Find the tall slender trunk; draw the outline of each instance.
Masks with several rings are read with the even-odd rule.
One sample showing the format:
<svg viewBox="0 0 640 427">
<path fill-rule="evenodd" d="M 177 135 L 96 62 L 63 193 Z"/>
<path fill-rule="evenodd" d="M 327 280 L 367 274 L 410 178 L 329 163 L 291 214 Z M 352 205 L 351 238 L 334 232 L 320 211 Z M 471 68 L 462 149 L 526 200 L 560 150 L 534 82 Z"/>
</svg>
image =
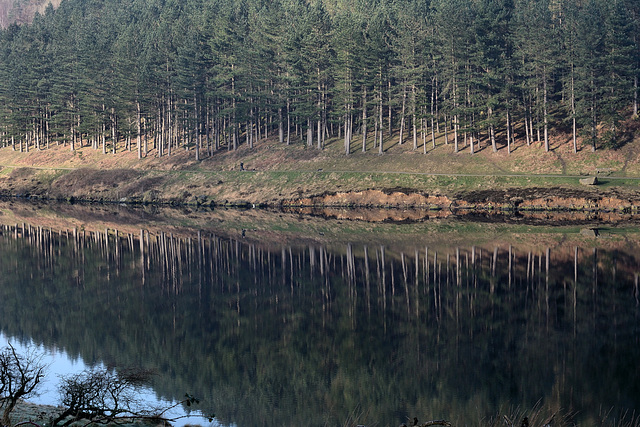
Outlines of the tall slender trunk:
<svg viewBox="0 0 640 427">
<path fill-rule="evenodd" d="M 529 146 L 531 141 L 530 142 L 529 131 L 530 133 L 529 124 L 529 107 L 527 104 L 525 95 L 523 93 L 524 118 L 525 132 L 526 142 L 527 146 Z"/>
<path fill-rule="evenodd" d="M 173 105 L 171 91 L 167 99 L 168 105 L 167 111 L 168 109 L 167 116 L 167 156 L 171 156 L 173 147 L 172 146 L 174 139 L 174 126 L 175 128 L 173 117 Z"/>
<path fill-rule="evenodd" d="M 286 145 L 290 145 L 291 125 L 290 105 L 290 101 L 291 100 L 287 99 L 287 130 L 286 141 Z"/>
<path fill-rule="evenodd" d="M 36 119 L 34 118 L 32 121 L 32 128 L 35 139 L 35 146 L 36 150 L 39 150 L 40 148 L 40 136 L 38 127 L 36 123 Z"/>
<path fill-rule="evenodd" d="M 435 83 L 434 85 L 432 81 L 431 105 L 431 110 L 430 108 L 431 116 L 431 131 L 432 147 L 436 148 L 434 123 L 435 119 L 434 111 L 435 107 Z"/>
<path fill-rule="evenodd" d="M 146 157 L 147 157 L 148 151 L 148 144 L 147 127 L 147 123 L 146 121 L 142 123 L 142 132 L 144 137 L 143 140 L 144 147 L 143 150 L 143 156 Z"/>
<path fill-rule="evenodd" d="M 318 92 L 317 107 L 318 111 L 317 134 L 317 149 L 320 150 L 324 147 L 322 147 L 323 136 L 322 131 L 323 133 L 322 124 L 323 108 L 322 101 L 323 101 L 322 96 L 322 86 L 320 82 L 320 70 L 318 67 L 317 71 L 318 79 L 318 84 L 317 88 Z"/>
<path fill-rule="evenodd" d="M 404 141 L 403 142 L 405 124 L 406 102 L 407 95 L 406 94 L 406 85 L 403 85 L 403 94 L 401 112 L 400 128 L 399 139 L 399 145 L 402 145 Z"/>
<path fill-rule="evenodd" d="M 489 131 L 492 148 L 492 149 L 494 153 L 498 151 L 497 148 L 495 134 L 495 130 L 494 126 L 492 122 L 493 118 L 492 116 L 493 112 L 491 107 L 488 107 L 487 113 L 487 117 L 489 121 Z"/>
<path fill-rule="evenodd" d="M 380 86 L 379 95 L 379 120 L 380 124 L 379 143 L 379 147 L 383 147 L 383 127 L 384 129 L 383 120 L 383 96 L 382 85 Z M 382 151 L 380 151 L 381 155 Z"/>
<path fill-rule="evenodd" d="M 470 154 L 472 154 L 472 156 L 475 152 L 475 150 L 474 135 L 472 130 L 470 133 Z"/>
<path fill-rule="evenodd" d="M 389 99 L 388 108 L 388 135 L 390 139 L 393 135 L 392 120 L 392 106 L 390 101 L 392 98 L 392 87 L 391 80 L 388 80 L 388 101 Z"/>
<path fill-rule="evenodd" d="M 379 135 L 378 146 L 378 155 L 382 155 L 384 151 L 383 142 L 383 104 L 382 91 L 380 87 L 379 92 L 379 107 L 378 116 L 376 122 L 376 129 L 375 136 L 377 137 Z M 378 133 L 379 129 L 379 134 Z"/>
<path fill-rule="evenodd" d="M 162 157 L 163 153 L 164 121 L 163 114 L 164 102 L 157 110 L 156 121 L 154 125 L 153 143 L 154 149 L 156 149 L 158 153 L 158 157 Z"/>
<path fill-rule="evenodd" d="M 427 119 L 424 115 L 424 109 L 423 107 L 423 112 L 422 116 L 423 116 L 420 120 L 420 125 L 422 128 L 422 152 L 423 154 L 427 154 Z"/>
<path fill-rule="evenodd" d="M 447 114 L 445 114 L 444 119 L 444 133 L 445 145 L 447 145 L 449 144 L 448 135 L 448 118 Z"/>
<path fill-rule="evenodd" d="M 141 108 L 139 100 L 136 100 L 136 122 L 137 136 L 136 140 L 137 144 L 137 151 L 138 159 L 142 159 L 142 147 L 141 138 L 142 134 L 141 113 Z"/>
<path fill-rule="evenodd" d="M 634 97 L 633 112 L 633 116 L 636 117 L 638 116 L 638 76 L 634 76 Z"/>
<path fill-rule="evenodd" d="M 195 131 L 196 132 L 195 155 L 196 161 L 200 161 L 201 134 L 200 128 L 200 124 L 198 107 L 197 96 L 194 89 L 194 109 Z"/>
<path fill-rule="evenodd" d="M 236 104 L 235 91 L 235 76 L 233 75 L 235 67 L 233 63 L 231 66 L 232 72 L 231 82 L 232 94 L 232 123 L 230 124 L 232 135 L 232 144 L 231 148 L 235 151 L 237 148 L 238 141 L 237 140 L 238 136 L 237 127 Z"/>
<path fill-rule="evenodd" d="M 591 74 L 591 89 L 592 93 L 591 106 L 591 113 L 592 119 L 591 128 L 592 150 L 594 152 L 596 151 L 597 131 L 597 122 L 596 107 L 597 107 L 595 83 L 594 80 L 595 80 L 593 72 Z"/>
<path fill-rule="evenodd" d="M 532 104 L 532 100 L 530 95 L 529 106 L 529 123 L 530 139 L 529 137 L 530 143 L 533 143 L 534 137 L 533 115 Z M 538 135 L 538 141 L 539 139 L 539 133 Z"/>
<path fill-rule="evenodd" d="M 345 105 L 344 126 L 344 141 L 345 155 L 349 155 L 350 153 L 351 137 L 349 133 L 349 121 L 350 109 L 348 105 Z"/>
<path fill-rule="evenodd" d="M 540 122 L 540 104 L 539 85 L 536 85 L 536 113 L 535 111 L 536 119 L 536 126 L 537 140 L 536 138 L 537 143 L 541 143 Z"/>
<path fill-rule="evenodd" d="M 548 108 L 547 103 L 548 99 L 547 88 L 547 84 L 546 65 L 543 68 L 543 112 L 544 128 L 544 132 L 545 152 L 549 152 L 548 126 Z"/>
<path fill-rule="evenodd" d="M 577 153 L 577 136 L 576 115 L 575 98 L 574 75 L 574 65 L 572 62 L 571 67 L 571 103 L 572 125 L 573 151 L 575 153 Z"/>
<path fill-rule="evenodd" d="M 364 153 L 366 151 L 367 129 L 367 90 L 366 85 L 363 89 L 362 104 L 362 149 Z"/>
<path fill-rule="evenodd" d="M 116 149 L 118 136 L 117 127 L 117 120 L 115 112 L 115 108 L 111 108 L 111 123 L 112 127 L 111 131 L 112 141 L 112 153 L 116 155 Z"/>
<path fill-rule="evenodd" d="M 456 112 L 453 117 L 454 139 L 454 152 L 457 153 L 459 148 L 458 145 L 458 116 L 457 112 Z M 454 111 L 458 108 L 457 102 L 457 83 L 455 78 L 454 76 L 453 85 L 453 101 Z"/>
<path fill-rule="evenodd" d="M 73 120 L 70 129 L 71 139 L 71 143 L 70 146 L 72 153 L 75 149 L 75 131 L 73 122 Z M 27 152 L 28 150 L 28 143 L 27 145 Z"/>
<path fill-rule="evenodd" d="M 507 153 L 510 154 L 511 152 L 511 136 L 512 138 L 511 132 L 511 128 L 510 113 L 508 109 L 506 111 L 506 119 L 507 145 Z"/>
<path fill-rule="evenodd" d="M 438 99 L 439 101 L 438 82 L 438 77 L 436 73 L 435 80 L 435 111 L 436 129 L 436 133 L 440 134 L 440 123 L 439 119 L 440 117 L 439 112 L 440 114 Z M 435 60 L 434 63 L 435 65 Z"/>
<path fill-rule="evenodd" d="M 102 154 L 106 154 L 106 124 L 104 120 L 104 116 L 103 116 L 101 134 L 101 136 Z M 106 108 L 103 104 L 103 114 Z"/>
<path fill-rule="evenodd" d="M 417 100 L 416 86 L 414 83 L 412 86 L 411 99 L 412 127 L 413 151 L 417 150 L 417 114 L 416 116 Z"/>
<path fill-rule="evenodd" d="M 374 121 L 374 129 L 373 142 L 374 140 L 373 148 L 375 149 L 377 146 L 377 141 L 378 141 L 377 137 L 378 131 L 378 123 L 377 116 L 374 111 L 373 119 Z M 374 109 L 375 111 L 375 106 Z"/>
</svg>

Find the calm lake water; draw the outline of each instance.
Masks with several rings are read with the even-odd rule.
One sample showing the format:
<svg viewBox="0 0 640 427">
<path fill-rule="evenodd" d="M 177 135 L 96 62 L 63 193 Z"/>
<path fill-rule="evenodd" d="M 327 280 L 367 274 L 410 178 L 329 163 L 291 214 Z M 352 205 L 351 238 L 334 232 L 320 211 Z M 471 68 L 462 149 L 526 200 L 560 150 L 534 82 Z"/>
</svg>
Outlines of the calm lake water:
<svg viewBox="0 0 640 427">
<path fill-rule="evenodd" d="M 582 425 L 617 424 L 621 419 L 637 424 L 640 407 L 640 234 L 637 227 L 601 225 L 596 237 L 588 225 L 557 227 L 436 219 L 413 224 L 377 224 L 303 217 L 275 212 L 178 212 L 173 219 L 155 212 L 113 207 L 32 207 L 5 203 L 0 209 L 0 333 L 14 342 L 33 342 L 46 351 L 67 356 L 78 365 L 62 362 L 62 371 L 95 364 L 150 367 L 160 373 L 151 386 L 160 399 L 175 400 L 187 393 L 201 398 L 199 409 L 222 425 L 253 426 L 396 426 L 411 419 L 446 419 L 457 425 L 485 425 L 493 418 L 528 416 L 540 422 L 553 413 Z"/>
</svg>

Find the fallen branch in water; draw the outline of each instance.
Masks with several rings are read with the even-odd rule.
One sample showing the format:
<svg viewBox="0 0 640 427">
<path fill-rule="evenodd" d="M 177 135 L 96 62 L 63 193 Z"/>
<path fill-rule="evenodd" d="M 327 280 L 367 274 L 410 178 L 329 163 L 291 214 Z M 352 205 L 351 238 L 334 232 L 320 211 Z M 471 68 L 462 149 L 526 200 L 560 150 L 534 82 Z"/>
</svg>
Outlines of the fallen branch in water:
<svg viewBox="0 0 640 427">
<path fill-rule="evenodd" d="M 420 425 L 422 427 L 426 427 L 430 426 L 439 425 L 449 427 L 451 427 L 451 423 L 445 420 L 431 420 L 433 421 L 428 421 Z"/>
<path fill-rule="evenodd" d="M 447 427 L 451 427 L 451 423 L 445 420 L 435 420 L 424 422 L 426 423 L 419 424 L 417 417 L 414 417 L 413 422 L 413 426 L 416 427 L 428 427 L 438 425 Z M 401 427 L 403 426 L 406 427 L 406 424 L 402 424 Z"/>
</svg>

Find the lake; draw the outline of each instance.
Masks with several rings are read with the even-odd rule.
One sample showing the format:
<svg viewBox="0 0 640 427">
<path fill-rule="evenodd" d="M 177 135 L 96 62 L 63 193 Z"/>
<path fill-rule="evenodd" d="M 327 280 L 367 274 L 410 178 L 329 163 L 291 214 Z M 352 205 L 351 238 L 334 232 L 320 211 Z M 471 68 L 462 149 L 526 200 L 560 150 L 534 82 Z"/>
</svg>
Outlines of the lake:
<svg viewBox="0 0 640 427">
<path fill-rule="evenodd" d="M 418 417 L 421 421 L 445 419 L 456 425 L 504 425 L 503 414 L 518 424 L 524 415 L 541 425 L 548 416 L 582 425 L 637 425 L 640 408 L 640 228 L 632 221 L 619 222 L 581 217 L 575 222 L 494 216 L 458 217 L 434 213 L 406 223 L 377 222 L 258 210 L 237 211 L 28 204 L 8 201 L 0 202 L 0 333 L 13 342 L 31 343 L 68 359 L 62 370 L 100 364 L 116 367 L 144 367 L 158 372 L 151 386 L 158 399 L 180 400 L 186 392 L 201 399 L 198 409 L 223 426 L 396 426 Z"/>
</svg>

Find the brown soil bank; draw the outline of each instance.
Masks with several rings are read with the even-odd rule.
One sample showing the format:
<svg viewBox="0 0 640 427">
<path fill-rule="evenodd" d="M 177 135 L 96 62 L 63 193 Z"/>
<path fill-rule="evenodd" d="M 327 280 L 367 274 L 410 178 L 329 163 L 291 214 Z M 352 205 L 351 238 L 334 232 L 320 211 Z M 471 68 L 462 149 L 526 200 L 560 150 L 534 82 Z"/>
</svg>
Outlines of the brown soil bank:
<svg viewBox="0 0 640 427">
<path fill-rule="evenodd" d="M 640 191 L 610 189 L 605 191 L 573 189 L 569 188 L 555 187 L 553 188 L 512 188 L 496 190 L 464 191 L 452 195 L 430 194 L 417 192 L 410 189 L 396 190 L 369 190 L 326 194 L 304 198 L 284 201 L 283 205 L 287 207 L 379 207 L 459 210 L 522 210 L 526 211 L 547 210 L 594 211 L 613 212 L 638 212 L 640 208 Z"/>
<path fill-rule="evenodd" d="M 312 173 L 301 173 L 294 177 L 278 177 L 278 173 L 191 172 L 143 171 L 132 169 L 115 169 L 109 170 L 81 169 L 58 171 L 28 168 L 15 168 L 0 179 L 0 195 L 42 199 L 100 202 L 217 206 L 264 206 L 294 208 L 381 208 L 459 211 L 472 210 L 547 211 L 551 210 L 570 211 L 640 213 L 640 191 L 630 188 L 592 186 L 588 188 L 562 186 L 521 188 L 511 187 L 481 190 L 473 189 L 428 189 L 428 183 L 422 183 L 414 188 L 359 189 L 357 183 L 351 183 L 348 190 L 335 191 L 340 186 L 331 182 L 333 178 Z M 383 184 L 393 185 L 396 181 L 390 175 Z M 336 177 L 340 181 L 339 173 L 333 172 Z M 333 191 L 322 191 L 323 187 Z M 314 185 L 304 184 L 313 181 Z"/>
</svg>

